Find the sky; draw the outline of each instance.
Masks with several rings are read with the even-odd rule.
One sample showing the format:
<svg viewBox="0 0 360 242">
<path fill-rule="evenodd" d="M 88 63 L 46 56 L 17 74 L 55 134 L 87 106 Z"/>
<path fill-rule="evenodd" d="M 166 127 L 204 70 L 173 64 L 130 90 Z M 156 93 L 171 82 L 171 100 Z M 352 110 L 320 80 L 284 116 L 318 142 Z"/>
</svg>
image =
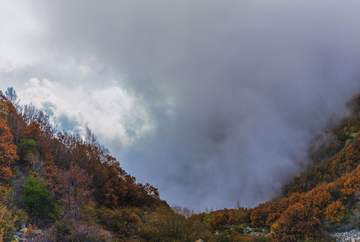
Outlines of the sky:
<svg viewBox="0 0 360 242">
<path fill-rule="evenodd" d="M 308 162 L 306 155 L 309 143 L 315 136 L 336 125 L 340 118 L 348 114 L 344 104 L 360 91 L 360 14 L 360 3 L 356 1 L 301 0 L 251 1 L 226 0 L 222 1 L 167 1 L 163 0 L 105 1 L 45 1 L 5 0 L 0 2 L 0 90 L 5 91 L 7 87 L 14 87 L 23 104 L 32 104 L 48 113 L 54 126 L 58 129 L 83 134 L 88 126 L 116 158 L 127 172 L 136 177 L 138 182 L 149 183 L 158 188 L 162 199 L 173 205 L 185 206 L 196 211 L 202 211 L 206 208 L 233 208 L 238 201 L 241 206 L 253 207 L 272 198 L 279 193 L 281 186 L 299 172 Z"/>
</svg>

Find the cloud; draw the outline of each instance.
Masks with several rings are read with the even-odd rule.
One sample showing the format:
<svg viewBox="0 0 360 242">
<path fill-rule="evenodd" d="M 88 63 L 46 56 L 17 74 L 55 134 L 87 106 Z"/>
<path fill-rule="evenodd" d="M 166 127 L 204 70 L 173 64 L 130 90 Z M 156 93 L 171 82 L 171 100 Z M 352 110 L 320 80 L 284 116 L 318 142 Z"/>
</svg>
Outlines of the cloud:
<svg viewBox="0 0 360 242">
<path fill-rule="evenodd" d="M 85 135 L 85 128 L 88 127 L 98 134 L 104 142 L 118 140 L 119 148 L 126 147 L 132 144 L 136 140 L 145 135 L 153 129 L 153 125 L 149 119 L 147 111 L 143 109 L 129 93 L 116 86 L 90 91 L 85 91 L 80 85 L 78 88 L 69 90 L 65 88 L 59 83 L 52 82 L 46 79 L 41 81 L 36 78 L 31 78 L 25 85 L 25 89 L 19 92 L 19 96 L 23 103 L 31 103 L 37 107 L 44 110 L 51 116 L 50 120 L 57 129 L 75 132 Z"/>
<path fill-rule="evenodd" d="M 0 4 L 0 39 L 1 37 L 0 49 L 1 54 L 0 61 L 0 70 L 4 72 L 10 72 L 16 69 L 25 67 L 34 63 L 39 59 L 33 54 L 39 51 L 39 46 L 34 45 L 34 41 L 35 39 L 41 31 L 41 26 L 37 25 L 32 13 L 28 11 L 29 3 L 18 1 L 5 1 Z"/>
<path fill-rule="evenodd" d="M 299 172 L 306 159 L 305 155 L 310 141 L 314 136 L 324 131 L 329 119 L 347 114 L 343 104 L 359 91 L 360 33 L 357 24 L 360 19 L 358 2 L 298 1 L 172 1 L 156 1 L 122 1 L 94 2 L 84 1 L 36 2 L 22 8 L 33 24 L 34 31 L 27 32 L 33 41 L 28 45 L 25 40 L 12 44 L 8 41 L 5 46 L 13 46 L 29 51 L 23 59 L 27 64 L 2 69 L 0 76 L 6 85 L 16 87 L 23 102 L 32 102 L 52 112 L 54 122 L 61 127 L 80 131 L 87 125 L 93 130 L 119 160 L 126 170 L 143 182 L 149 182 L 160 189 L 161 196 L 171 204 L 176 203 L 198 209 L 209 207 L 232 207 L 237 201 L 246 206 L 253 206 L 270 198 L 279 191 L 282 184 Z M 12 27 L 16 37 L 25 31 Z M 21 60 L 9 54 L 4 60 Z"/>
</svg>

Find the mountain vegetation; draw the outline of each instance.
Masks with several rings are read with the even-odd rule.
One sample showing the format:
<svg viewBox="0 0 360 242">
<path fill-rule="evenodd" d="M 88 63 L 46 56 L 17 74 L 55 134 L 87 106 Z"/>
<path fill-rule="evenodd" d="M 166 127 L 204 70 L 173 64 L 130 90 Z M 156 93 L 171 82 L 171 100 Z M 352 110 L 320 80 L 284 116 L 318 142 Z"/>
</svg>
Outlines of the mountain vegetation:
<svg viewBox="0 0 360 242">
<path fill-rule="evenodd" d="M 305 170 L 282 187 L 281 194 L 269 201 L 251 209 L 242 207 L 238 204 L 235 208 L 211 211 L 195 214 L 187 208 L 176 206 L 171 207 L 161 199 L 158 190 L 149 184 L 136 183 L 136 178 L 124 171 L 120 164 L 98 140 L 89 128 L 85 137 L 71 133 L 58 131 L 52 127 L 49 117 L 45 112 L 30 105 L 21 106 L 13 89 L 9 87 L 5 94 L 0 93 L 0 241 L 16 241 L 21 237 L 29 241 L 202 241 L 322 241 L 331 240 L 330 232 L 350 230 L 360 225 L 359 197 L 360 175 L 360 96 L 354 97 L 347 105 L 353 111 L 349 116 L 344 118 L 339 126 L 313 139 L 308 155 L 310 162 Z"/>
</svg>

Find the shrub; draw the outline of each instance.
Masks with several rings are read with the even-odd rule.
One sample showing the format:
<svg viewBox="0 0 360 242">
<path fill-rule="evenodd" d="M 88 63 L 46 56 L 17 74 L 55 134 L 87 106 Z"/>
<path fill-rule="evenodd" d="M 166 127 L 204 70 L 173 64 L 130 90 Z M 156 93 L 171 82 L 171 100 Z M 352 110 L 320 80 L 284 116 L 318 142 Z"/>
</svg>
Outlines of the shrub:
<svg viewBox="0 0 360 242">
<path fill-rule="evenodd" d="M 345 209 L 343 205 L 340 201 L 336 201 L 336 202 L 331 203 L 326 209 L 325 213 L 326 217 L 327 220 L 333 223 L 339 223 L 340 221 L 339 217 L 337 216 L 345 211 Z"/>
<path fill-rule="evenodd" d="M 14 217 L 12 212 L 8 210 L 6 206 L 0 206 L 0 241 L 4 241 L 2 240 L 8 241 L 12 241 L 14 240 L 14 236 L 13 232 L 15 231 L 15 224 L 17 220 L 17 217 Z"/>
<path fill-rule="evenodd" d="M 97 216 L 100 223 L 105 226 L 106 229 L 118 234 L 123 234 L 128 237 L 137 234 L 139 226 L 141 222 L 139 216 L 133 213 L 130 209 L 126 208 L 121 208 L 110 210 L 112 209 L 102 208 L 97 210 Z"/>
<path fill-rule="evenodd" d="M 76 241 L 79 242 L 99 242 L 97 241 L 106 242 L 112 242 L 119 241 L 112 235 L 110 231 L 105 230 L 98 225 L 90 225 L 86 223 L 77 223 L 73 220 L 65 220 L 61 221 L 57 221 L 52 227 L 45 230 L 42 234 L 37 236 L 34 241 L 41 242 L 59 242 L 57 241 L 66 242 Z"/>
<path fill-rule="evenodd" d="M 26 157 L 29 153 L 34 153 L 36 145 L 37 145 L 35 141 L 31 139 L 28 139 L 24 137 L 20 139 L 20 141 L 17 145 L 17 150 L 20 158 L 22 159 Z"/>
<path fill-rule="evenodd" d="M 33 217 L 37 217 L 41 219 L 50 218 L 56 214 L 56 203 L 54 199 L 50 197 L 47 187 L 47 182 L 38 180 L 34 175 L 30 175 L 25 183 L 25 187 L 23 191 L 22 199 L 27 205 L 30 213 Z"/>
<path fill-rule="evenodd" d="M 300 203 L 296 203 L 296 204 L 289 206 L 287 210 L 282 214 L 278 221 L 277 226 L 272 226 L 273 232 L 273 237 L 278 241 L 290 242 L 293 241 L 299 241 L 307 239 L 311 241 L 321 237 L 320 222 L 318 218 L 314 216 L 313 211 L 309 207 L 305 206 Z"/>
<path fill-rule="evenodd" d="M 213 216 L 209 223 L 209 224 L 214 230 L 219 229 L 226 225 L 228 223 L 229 219 L 229 215 L 225 213 L 220 213 L 222 214 L 218 214 L 214 216 Z"/>
<path fill-rule="evenodd" d="M 245 224 L 250 223 L 250 216 L 249 211 L 245 208 L 240 207 L 236 209 L 230 214 L 230 217 L 229 222 L 231 222 L 233 224 Z"/>
<path fill-rule="evenodd" d="M 183 216 L 175 213 L 170 208 L 164 207 L 159 207 L 156 211 L 147 216 L 143 225 L 139 233 L 141 241 L 148 241 L 146 242 L 155 241 L 194 241 L 200 238 L 204 239 L 209 236 L 209 232 L 207 226 L 197 220 L 192 221 L 191 219 L 187 219 Z"/>
<path fill-rule="evenodd" d="M 251 223 L 254 227 L 263 227 L 265 226 L 265 222 L 267 218 L 264 216 L 264 212 L 260 209 L 259 208 L 255 208 L 251 213 L 250 215 Z"/>
</svg>

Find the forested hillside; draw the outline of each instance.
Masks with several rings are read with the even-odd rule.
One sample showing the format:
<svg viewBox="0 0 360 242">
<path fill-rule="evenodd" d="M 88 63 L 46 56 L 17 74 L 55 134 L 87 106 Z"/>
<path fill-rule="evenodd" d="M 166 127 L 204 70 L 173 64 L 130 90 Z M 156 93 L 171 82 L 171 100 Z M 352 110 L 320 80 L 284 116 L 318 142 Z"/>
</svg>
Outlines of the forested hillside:
<svg viewBox="0 0 360 242">
<path fill-rule="evenodd" d="M 283 187 L 282 196 L 274 199 L 251 210 L 250 215 L 252 226 L 270 226 L 274 234 L 274 238 L 280 241 L 294 241 L 306 238 L 313 240 L 316 238 L 326 237 L 326 234 L 335 231 L 344 231 L 358 227 L 360 220 L 358 208 L 358 201 L 360 181 L 360 133 L 360 98 L 359 96 L 352 99 L 348 104 L 352 111 L 349 117 L 344 118 L 338 127 L 316 138 L 309 152 L 309 157 L 312 163 L 304 173 L 296 177 L 290 182 Z"/>
<path fill-rule="evenodd" d="M 350 116 L 343 119 L 338 127 L 314 139 L 308 155 L 311 162 L 306 170 L 283 187 L 282 194 L 270 201 L 251 209 L 244 208 L 239 205 L 235 208 L 194 214 L 189 209 L 175 206 L 171 207 L 160 198 L 158 190 L 149 184 L 138 184 L 135 178 L 124 171 L 117 160 L 97 140 L 89 129 L 84 139 L 78 134 L 59 132 L 51 126 L 48 115 L 31 105 L 21 106 L 17 100 L 16 92 L 10 87 L 5 94 L 0 94 L 0 241 L 15 241 L 22 238 L 27 241 L 196 241 L 200 239 L 204 241 L 318 241 L 331 239 L 330 233 L 355 228 L 360 225 L 360 214 L 358 210 L 358 200 L 360 181 L 360 97 L 353 98 L 348 104 L 352 112 Z"/>
<path fill-rule="evenodd" d="M 0 241 L 15 241 L 15 232 L 24 226 L 27 239 L 33 241 L 123 241 L 130 240 L 139 235 L 141 224 L 159 208 L 172 212 L 166 202 L 161 200 L 157 189 L 149 184 L 143 184 L 137 183 L 135 178 L 124 171 L 117 160 L 110 155 L 109 151 L 98 142 L 94 134 L 89 129 L 84 139 L 77 134 L 56 131 L 50 124 L 48 115 L 31 105 L 20 106 L 17 100 L 16 93 L 11 87 L 5 94 L 0 93 L 0 235 Z M 141 229 L 144 234 L 147 229 Z"/>
<path fill-rule="evenodd" d="M 309 150 L 308 157 L 311 162 L 305 172 L 295 178 L 283 186 L 282 194 L 263 204 L 248 210 L 243 208 L 243 224 L 256 228 L 269 229 L 272 239 L 276 241 L 325 241 L 334 240 L 333 232 L 347 231 L 358 228 L 360 224 L 359 197 L 360 177 L 360 97 L 356 96 L 347 105 L 352 111 L 348 117 L 343 118 L 339 126 L 317 137 L 313 141 Z M 210 221 L 214 227 L 228 226 L 235 223 L 231 219 L 232 211 L 220 210 Z"/>
</svg>

